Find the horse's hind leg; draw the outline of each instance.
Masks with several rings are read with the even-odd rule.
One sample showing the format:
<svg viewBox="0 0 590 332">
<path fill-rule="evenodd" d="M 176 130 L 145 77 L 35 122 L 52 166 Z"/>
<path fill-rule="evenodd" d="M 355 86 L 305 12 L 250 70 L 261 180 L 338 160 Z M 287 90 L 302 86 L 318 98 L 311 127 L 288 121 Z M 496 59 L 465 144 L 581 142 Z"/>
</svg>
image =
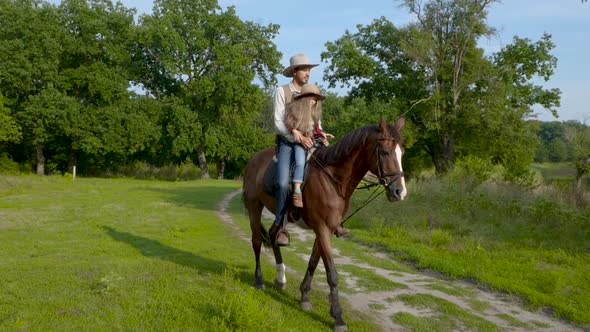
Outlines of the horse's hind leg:
<svg viewBox="0 0 590 332">
<path fill-rule="evenodd" d="M 252 246 L 255 256 L 256 263 L 256 267 L 254 275 L 255 280 L 254 284 L 255 288 L 260 289 L 264 288 L 263 275 L 262 275 L 260 259 L 261 248 L 263 241 L 263 226 L 261 222 L 262 206 L 261 204 L 250 204 L 248 208 L 248 212 L 250 221 L 250 225 L 252 233 Z"/>
<path fill-rule="evenodd" d="M 311 290 L 311 286 L 315 270 L 319 262 L 320 255 L 319 252 L 319 247 L 317 238 L 316 238 L 309 261 L 307 270 L 304 278 L 300 286 L 301 295 L 300 305 L 303 310 L 311 310 L 312 306 L 309 298 L 309 294 Z"/>
</svg>

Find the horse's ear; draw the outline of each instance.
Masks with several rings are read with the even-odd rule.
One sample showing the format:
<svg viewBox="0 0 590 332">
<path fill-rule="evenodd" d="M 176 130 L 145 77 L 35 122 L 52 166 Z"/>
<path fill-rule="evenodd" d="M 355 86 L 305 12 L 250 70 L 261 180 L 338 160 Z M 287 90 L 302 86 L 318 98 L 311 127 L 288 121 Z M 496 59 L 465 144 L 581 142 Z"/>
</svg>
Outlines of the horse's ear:
<svg viewBox="0 0 590 332">
<path fill-rule="evenodd" d="M 394 126 L 398 132 L 401 132 L 405 124 L 405 116 L 404 116 L 400 118 L 395 122 Z"/>
<path fill-rule="evenodd" d="M 381 134 L 382 133 L 387 133 L 388 131 L 387 126 L 388 128 L 387 123 L 384 119 L 383 115 L 381 115 L 380 120 L 379 126 Z"/>
</svg>

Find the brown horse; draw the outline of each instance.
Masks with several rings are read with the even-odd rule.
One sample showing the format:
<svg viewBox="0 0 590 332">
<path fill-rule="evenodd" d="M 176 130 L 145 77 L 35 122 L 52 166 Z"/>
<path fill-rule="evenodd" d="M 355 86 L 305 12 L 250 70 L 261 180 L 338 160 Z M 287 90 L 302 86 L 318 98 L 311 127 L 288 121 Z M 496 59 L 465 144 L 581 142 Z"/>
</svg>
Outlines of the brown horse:
<svg viewBox="0 0 590 332">
<path fill-rule="evenodd" d="M 304 207 L 300 211 L 301 216 L 306 225 L 314 231 L 316 236 L 305 276 L 300 286 L 301 294 L 300 306 L 305 310 L 309 310 L 311 306 L 309 295 L 314 272 L 321 257 L 325 266 L 330 293 L 329 298 L 331 313 L 335 320 L 334 330 L 347 331 L 347 324 L 343 321 L 337 286 L 338 279 L 332 254 L 331 238 L 349 207 L 349 201 L 355 189 L 369 170 L 377 175 L 381 184 L 385 187 L 388 200 L 393 201 L 403 200 L 406 194 L 404 175 L 401 162 L 402 154 L 402 139 L 400 133 L 406 119 L 401 118 L 392 125 L 387 123 L 381 118 L 379 125 L 369 125 L 351 131 L 334 144 L 324 148 L 317 149 L 310 159 L 303 192 Z M 279 246 L 270 242 L 268 233 L 261 222 L 261 214 L 264 207 L 275 214 L 275 198 L 264 191 L 263 179 L 265 171 L 272 161 L 275 149 L 269 148 L 256 153 L 247 164 L 243 181 L 243 202 L 248 212 L 252 234 L 252 244 L 256 259 L 255 288 L 264 288 L 260 262 L 261 244 L 272 245 L 278 273 L 275 283 L 276 287 L 283 289 L 286 283 L 285 270 Z"/>
</svg>

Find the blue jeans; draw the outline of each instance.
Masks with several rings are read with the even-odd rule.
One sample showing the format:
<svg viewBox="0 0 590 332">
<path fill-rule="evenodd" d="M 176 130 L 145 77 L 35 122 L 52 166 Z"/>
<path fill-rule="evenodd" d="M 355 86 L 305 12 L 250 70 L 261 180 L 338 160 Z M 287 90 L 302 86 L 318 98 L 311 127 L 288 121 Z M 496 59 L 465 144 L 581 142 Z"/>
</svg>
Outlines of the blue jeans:
<svg viewBox="0 0 590 332">
<path fill-rule="evenodd" d="M 276 186 L 277 185 L 275 198 L 276 202 L 276 207 L 275 224 L 282 225 L 286 212 L 287 202 L 287 198 L 289 190 L 290 165 L 295 161 L 295 165 L 293 177 L 293 182 L 297 182 L 301 183 L 303 180 L 303 173 L 305 164 L 306 150 L 302 145 L 295 143 L 291 143 L 279 137 L 277 145 L 278 148 L 277 155 Z"/>
</svg>

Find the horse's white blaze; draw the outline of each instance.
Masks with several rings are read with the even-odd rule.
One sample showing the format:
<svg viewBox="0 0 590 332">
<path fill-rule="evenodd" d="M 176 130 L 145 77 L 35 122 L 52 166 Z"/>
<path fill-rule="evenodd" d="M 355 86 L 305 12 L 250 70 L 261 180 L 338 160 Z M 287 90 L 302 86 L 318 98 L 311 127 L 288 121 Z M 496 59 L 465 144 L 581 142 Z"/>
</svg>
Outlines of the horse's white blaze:
<svg viewBox="0 0 590 332">
<path fill-rule="evenodd" d="M 285 267 L 284 263 L 276 264 L 277 274 L 276 280 L 281 283 L 285 284 L 286 282 Z"/>
<path fill-rule="evenodd" d="M 401 148 L 398 143 L 397 145 L 396 143 L 395 151 L 398 163 L 400 173 L 401 172 L 403 172 L 402 164 L 401 159 L 402 161 L 402 152 Z M 400 195 L 400 200 L 403 200 L 407 193 L 406 185 L 404 176 L 401 177 L 402 191 Z"/>
</svg>

